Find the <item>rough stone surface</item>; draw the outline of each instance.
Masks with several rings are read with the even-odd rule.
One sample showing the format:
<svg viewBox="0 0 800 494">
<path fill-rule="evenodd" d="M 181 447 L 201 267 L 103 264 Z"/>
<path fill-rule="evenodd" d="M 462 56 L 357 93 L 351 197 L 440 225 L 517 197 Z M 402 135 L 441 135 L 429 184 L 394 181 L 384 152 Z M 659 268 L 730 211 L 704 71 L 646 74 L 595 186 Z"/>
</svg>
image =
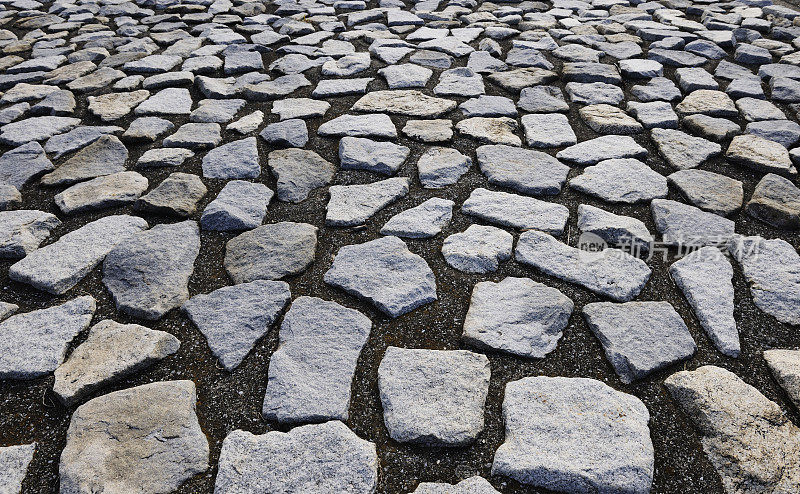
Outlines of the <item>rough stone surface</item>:
<svg viewBox="0 0 800 494">
<path fill-rule="evenodd" d="M 435 276 L 423 258 L 409 251 L 404 242 L 396 237 L 388 236 L 360 244 L 343 246 L 336 255 L 331 267 L 324 275 L 325 283 L 344 290 L 375 305 L 380 310 L 392 317 L 398 317 L 419 307 L 437 300 Z"/>
<path fill-rule="evenodd" d="M 406 349 L 390 346 L 382 358 L 378 371 L 378 385 L 383 411 L 384 421 L 391 437 L 398 442 L 454 447 L 466 445 L 473 442 L 484 427 L 484 408 L 489 386 L 490 372 L 489 360 L 486 356 L 463 350 L 447 351 L 438 350 Z"/>
<path fill-rule="evenodd" d="M 369 184 L 344 186 L 340 185 L 331 186 L 329 190 L 330 198 L 328 202 L 325 220 L 327 225 L 336 226 L 355 226 L 363 224 L 378 211 L 408 193 L 410 185 L 410 179 L 403 177 L 395 177 Z"/>
<path fill-rule="evenodd" d="M 270 359 L 267 385 L 262 414 L 268 419 L 283 422 L 314 422 L 330 420 L 348 420 L 349 414 L 351 388 L 358 358 L 369 336 L 372 324 L 368 318 L 359 312 L 322 299 L 304 296 L 296 299 L 281 323 L 279 347 Z"/>
<path fill-rule="evenodd" d="M 522 230 L 531 229 L 539 230 L 559 236 L 564 231 L 569 214 L 568 209 L 563 205 L 551 203 L 528 197 L 502 192 L 496 192 L 481 188 L 476 188 L 462 205 L 462 212 L 489 222 Z"/>
<path fill-rule="evenodd" d="M 487 177 L 489 183 L 507 187 L 522 193 L 533 195 L 554 195 L 558 194 L 566 181 L 570 168 L 546 153 L 503 145 L 487 145 L 478 147 L 476 154 L 480 169 Z"/>
<path fill-rule="evenodd" d="M 272 280 L 299 273 L 307 268 L 314 260 L 317 242 L 317 228 L 307 223 L 279 222 L 280 223 L 267 224 L 233 238 L 227 242 L 224 264 L 226 270 L 235 283 L 245 283 L 261 279 Z"/>
<path fill-rule="evenodd" d="M 194 382 L 188 381 L 163 381 L 144 385 L 111 393 L 94 399 L 81 406 L 73 413 L 59 467 L 61 492 L 74 494 L 101 489 L 123 492 L 136 492 L 153 494 L 173 491 L 194 475 L 203 472 L 208 468 L 209 454 L 208 440 L 201 429 L 195 411 L 196 395 Z"/>
<path fill-rule="evenodd" d="M 419 205 L 401 212 L 390 218 L 380 230 L 380 234 L 411 238 L 429 238 L 438 234 L 450 223 L 454 202 L 450 200 L 434 197 Z"/>
<path fill-rule="evenodd" d="M 304 201 L 314 189 L 327 185 L 332 179 L 336 170 L 335 166 L 312 151 L 291 148 L 293 149 L 278 150 L 270 152 L 268 156 L 268 163 L 271 170 L 277 179 L 277 195 L 279 200 L 296 203 Z"/>
<path fill-rule="evenodd" d="M 40 244 L 48 238 L 53 230 L 62 223 L 56 216 L 42 211 L 33 210 L 0 211 L 0 258 L 17 259 L 24 257 L 38 248 Z"/>
<path fill-rule="evenodd" d="M 495 271 L 499 268 L 499 263 L 508 260 L 511 256 L 513 245 L 513 235 L 503 230 L 492 226 L 472 225 L 463 232 L 451 235 L 444 240 L 442 247 L 442 253 L 447 263 L 454 268 L 460 271 L 470 273 L 486 273 Z"/>
<path fill-rule="evenodd" d="M 654 474 L 654 451 L 648 426 L 650 415 L 644 404 L 636 397 L 613 389 L 600 381 L 584 378 L 550 377 L 529 377 L 506 384 L 503 406 L 506 438 L 495 454 L 492 469 L 492 474 L 506 476 L 526 485 L 562 492 L 624 492 L 634 494 L 649 494 Z"/>
<path fill-rule="evenodd" d="M 21 492 L 23 482 L 30 464 L 33 458 L 36 447 L 36 443 L 22 445 L 10 446 L 0 448 L 0 481 L 0 491 L 11 494 L 15 494 Z"/>
</svg>

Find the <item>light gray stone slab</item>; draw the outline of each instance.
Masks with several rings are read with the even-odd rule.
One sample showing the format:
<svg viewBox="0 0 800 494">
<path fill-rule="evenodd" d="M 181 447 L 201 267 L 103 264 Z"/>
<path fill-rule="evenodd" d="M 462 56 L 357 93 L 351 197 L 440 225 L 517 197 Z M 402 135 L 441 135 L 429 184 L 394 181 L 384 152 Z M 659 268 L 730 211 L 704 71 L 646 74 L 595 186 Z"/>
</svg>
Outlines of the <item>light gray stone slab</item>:
<svg viewBox="0 0 800 494">
<path fill-rule="evenodd" d="M 23 445 L 9 446 L 0 448 L 0 491 L 10 494 L 16 494 L 22 492 L 22 484 L 34 455 L 37 444 L 33 443 Z"/>
<path fill-rule="evenodd" d="M 336 167 L 313 151 L 292 148 L 270 152 L 268 156 L 268 164 L 272 172 L 277 178 L 277 195 L 279 200 L 295 203 L 304 201 L 314 189 L 327 185 L 333 178 Z"/>
<path fill-rule="evenodd" d="M 307 268 L 314 260 L 317 241 L 317 228 L 307 223 L 280 222 L 260 226 L 250 231 L 243 233 L 227 242 L 224 264 L 226 270 L 235 283 L 245 283 L 261 279 L 272 280 L 299 273 Z"/>
<path fill-rule="evenodd" d="M 411 181 L 406 177 L 394 177 L 369 184 L 351 185 L 334 185 L 329 188 L 330 198 L 327 205 L 325 221 L 328 226 L 355 226 L 362 225 L 377 212 L 408 193 Z"/>
<path fill-rule="evenodd" d="M 651 203 L 651 210 L 654 222 L 658 230 L 662 235 L 662 241 L 667 244 L 684 246 L 725 245 L 735 234 L 735 223 L 731 220 L 715 214 L 703 211 L 693 206 L 668 199 L 654 199 Z"/>
<path fill-rule="evenodd" d="M 570 168 L 548 154 L 538 151 L 503 145 L 485 145 L 477 148 L 476 155 L 480 169 L 487 177 L 490 183 L 510 188 L 518 192 L 531 195 L 554 195 L 558 194 L 566 181 Z M 560 117 L 564 115 L 554 114 Z"/>
<path fill-rule="evenodd" d="M 489 273 L 497 270 L 500 263 L 510 259 L 513 247 L 513 235 L 497 227 L 472 224 L 464 232 L 451 235 L 444 240 L 442 247 L 442 253 L 446 262 L 452 267 L 460 271 L 470 273 Z"/>
<path fill-rule="evenodd" d="M 430 238 L 441 232 L 451 221 L 454 202 L 450 200 L 434 197 L 417 206 L 403 211 L 391 217 L 381 229 L 380 233 L 384 235 L 391 235 L 409 238 Z"/>
<path fill-rule="evenodd" d="M 252 229 L 261 225 L 267 213 L 267 206 L 275 193 L 265 185 L 260 183 L 255 183 L 239 180 L 232 180 L 226 184 L 215 199 L 208 204 L 201 215 L 200 223 L 203 230 L 227 231 L 246 230 Z"/>
<path fill-rule="evenodd" d="M 0 258 L 11 259 L 18 259 L 24 257 L 38 248 L 40 244 L 48 238 L 53 230 L 62 223 L 56 216 L 42 211 L 33 210 L 0 211 Z"/>
<path fill-rule="evenodd" d="M 492 223 L 522 230 L 532 229 L 539 230 L 555 235 L 561 235 L 565 229 L 569 214 L 568 208 L 562 205 L 540 200 L 534 198 L 480 188 L 475 188 L 464 203 L 461 208 L 464 213 Z"/>
</svg>

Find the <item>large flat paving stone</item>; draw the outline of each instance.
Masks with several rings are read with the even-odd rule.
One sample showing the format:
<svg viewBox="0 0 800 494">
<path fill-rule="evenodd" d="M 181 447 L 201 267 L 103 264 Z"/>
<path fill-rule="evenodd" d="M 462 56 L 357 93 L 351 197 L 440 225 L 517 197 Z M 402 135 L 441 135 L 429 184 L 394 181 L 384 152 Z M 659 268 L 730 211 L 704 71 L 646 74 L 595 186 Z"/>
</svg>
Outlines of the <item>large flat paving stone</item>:
<svg viewBox="0 0 800 494">
<path fill-rule="evenodd" d="M 261 226 L 227 241 L 224 266 L 234 283 L 245 283 L 260 279 L 272 280 L 299 273 L 306 269 L 314 260 L 317 242 L 317 228 L 310 224 L 289 222 L 280 222 Z"/>
<path fill-rule="evenodd" d="M 283 320 L 279 334 L 280 339 L 278 348 L 270 359 L 267 385 L 262 412 L 266 419 L 281 422 L 319 422 L 329 420 L 347 420 L 349 415 L 351 388 L 358 358 L 370 334 L 372 322 L 358 311 L 344 307 L 336 303 L 313 297 L 302 296 L 295 300 Z"/>
</svg>

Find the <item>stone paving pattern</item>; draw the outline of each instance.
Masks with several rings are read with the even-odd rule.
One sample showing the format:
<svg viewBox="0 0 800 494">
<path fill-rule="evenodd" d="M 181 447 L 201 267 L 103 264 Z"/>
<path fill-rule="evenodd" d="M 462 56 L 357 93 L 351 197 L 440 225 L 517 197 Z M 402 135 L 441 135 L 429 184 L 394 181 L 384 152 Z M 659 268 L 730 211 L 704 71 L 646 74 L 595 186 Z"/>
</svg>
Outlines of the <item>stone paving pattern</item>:
<svg viewBox="0 0 800 494">
<path fill-rule="evenodd" d="M 800 493 L 800 188 L 800 10 L 769 0 L 318 0 L 1 0 L 0 16 L 0 493 L 448 493 Z"/>
</svg>

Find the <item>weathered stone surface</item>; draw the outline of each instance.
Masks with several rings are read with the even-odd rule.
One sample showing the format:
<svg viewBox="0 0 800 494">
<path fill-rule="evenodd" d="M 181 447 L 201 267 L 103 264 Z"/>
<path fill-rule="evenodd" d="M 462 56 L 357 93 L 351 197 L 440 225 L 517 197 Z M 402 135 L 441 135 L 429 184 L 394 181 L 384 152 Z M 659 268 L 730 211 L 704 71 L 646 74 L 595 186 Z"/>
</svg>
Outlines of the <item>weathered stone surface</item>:
<svg viewBox="0 0 800 494">
<path fill-rule="evenodd" d="M 53 165 L 47 157 L 43 148 L 38 142 L 31 142 L 15 148 L 4 153 L 0 158 L 0 183 L 6 183 L 18 189 L 20 189 L 36 177 L 47 171 L 53 170 Z"/>
<path fill-rule="evenodd" d="M 742 183 L 726 176 L 708 171 L 696 169 L 680 170 L 671 174 L 667 178 L 670 184 L 674 186 L 695 206 L 703 210 L 724 216 L 730 215 L 741 207 L 744 195 Z"/>
<path fill-rule="evenodd" d="M 96 308 L 95 299 L 90 296 L 82 296 L 56 306 L 10 316 L 0 324 L 0 332 L 5 336 L 0 342 L 0 379 L 30 379 L 39 377 L 54 371 L 64 360 L 69 344 L 76 335 L 88 327 Z"/>
<path fill-rule="evenodd" d="M 188 217 L 196 211 L 198 203 L 207 194 L 207 189 L 197 175 L 175 172 L 170 175 L 148 193 L 137 200 L 135 204 L 135 209 L 145 212 L 160 214 L 174 215 L 182 217 Z"/>
<path fill-rule="evenodd" d="M 411 179 L 404 177 L 395 177 L 369 184 L 344 186 L 340 185 L 331 186 L 329 190 L 330 198 L 327 205 L 325 221 L 327 225 L 336 226 L 355 226 L 363 224 L 378 211 L 408 193 Z"/>
<path fill-rule="evenodd" d="M 579 204 L 578 209 L 578 216 L 577 227 L 582 232 L 595 235 L 611 246 L 619 247 L 623 250 L 636 256 L 640 253 L 648 251 L 654 239 L 643 222 L 635 218 L 617 214 L 586 204 Z"/>
<path fill-rule="evenodd" d="M 486 145 L 478 148 L 476 152 L 479 165 L 482 172 L 487 176 L 489 183 L 505 186 L 522 193 L 534 195 L 553 195 L 558 194 L 566 181 L 570 168 L 546 153 L 502 145 Z"/>
<path fill-rule="evenodd" d="M 734 236 L 735 225 L 733 221 L 715 214 L 703 211 L 695 207 L 679 202 L 666 199 L 654 199 L 651 203 L 651 210 L 654 222 L 658 230 L 662 235 L 662 241 L 666 244 L 687 246 L 718 245 L 724 245 Z"/>
<path fill-rule="evenodd" d="M 218 145 L 222 141 L 220 124 L 216 123 L 197 123 L 191 122 L 182 125 L 177 131 L 163 140 L 162 144 L 166 147 L 178 147 L 201 150 L 213 148 Z"/>
<path fill-rule="evenodd" d="M 55 370 L 54 392 L 66 406 L 70 406 L 102 387 L 146 368 L 179 350 L 180 342 L 176 337 L 166 332 L 153 330 L 134 324 L 123 324 L 110 320 L 104 320 L 91 327 L 87 339 L 72 352 L 68 359 Z"/>
<path fill-rule="evenodd" d="M 94 399 L 81 406 L 73 413 L 59 464 L 61 492 L 65 494 L 76 494 L 101 489 L 123 492 L 139 492 L 143 494 L 154 494 L 174 491 L 189 478 L 208 469 L 209 453 L 208 440 L 201 429 L 195 411 L 196 395 L 194 382 L 188 381 L 164 381 L 113 392 Z"/>
<path fill-rule="evenodd" d="M 764 359 L 769 367 L 771 372 L 775 379 L 787 394 L 796 407 L 800 400 L 800 350 L 771 349 L 763 352 Z"/>
<path fill-rule="evenodd" d="M 325 283 L 342 289 L 373 304 L 382 311 L 392 317 L 398 317 L 419 307 L 437 300 L 436 284 L 433 272 L 423 258 L 409 251 L 404 242 L 396 237 L 388 236 L 357 245 L 348 245 L 341 248 L 336 256 L 330 269 L 324 275 Z"/>
<path fill-rule="evenodd" d="M 602 344 L 607 358 L 623 382 L 627 384 L 635 380 L 641 379 L 654 372 L 691 357 L 696 349 L 696 345 L 685 323 L 669 302 L 630 302 L 619 304 L 604 302 L 586 304 L 583 309 L 583 314 L 589 327 Z"/>
<path fill-rule="evenodd" d="M 315 422 L 329 420 L 347 421 L 349 414 L 351 388 L 358 358 L 369 336 L 372 323 L 366 316 L 353 309 L 346 308 L 336 303 L 312 297 L 302 296 L 293 302 L 281 325 L 279 346 L 270 359 L 268 379 L 263 408 L 265 418 L 282 422 Z"/>
<path fill-rule="evenodd" d="M 563 233 L 570 212 L 565 206 L 528 197 L 502 192 L 492 191 L 481 188 L 475 188 L 462 206 L 462 212 L 489 222 L 522 230 L 532 229 L 539 230 L 556 235 Z"/>
<path fill-rule="evenodd" d="M 461 120 L 455 125 L 459 133 L 477 140 L 478 142 L 492 144 L 503 144 L 513 146 L 521 146 L 521 139 L 516 135 L 517 127 L 516 120 L 506 117 L 491 118 L 487 117 L 472 117 Z"/>
<path fill-rule="evenodd" d="M 129 114 L 133 108 L 141 103 L 150 96 L 149 91 L 143 90 L 138 90 L 127 93 L 110 93 L 98 96 L 88 96 L 88 105 L 89 111 L 104 121 L 110 121 L 122 118 Z"/>
<path fill-rule="evenodd" d="M 500 262 L 508 260 L 511 256 L 513 245 L 513 235 L 497 227 L 477 225 L 472 224 L 464 232 L 451 235 L 444 240 L 442 247 L 442 253 L 447 263 L 454 268 L 460 271 L 470 273 L 486 273 L 496 271 Z"/>
<path fill-rule="evenodd" d="M 574 306 L 573 302 L 558 290 L 525 278 L 508 277 L 497 283 L 487 281 L 477 283 L 473 289 L 469 308 L 464 323 L 463 340 L 469 344 L 482 349 L 491 349 L 522 356 L 534 358 L 542 358 L 555 349 L 563 331 L 566 327 Z"/>
<path fill-rule="evenodd" d="M 438 483 L 428 482 L 421 482 L 412 494 L 499 494 L 486 479 L 478 476 L 474 476 L 455 484 Z"/>
<path fill-rule="evenodd" d="M 38 248 L 41 243 L 48 238 L 53 229 L 61 225 L 61 221 L 52 214 L 36 210 L 0 211 L 0 258 L 13 259 L 22 258 Z"/>
<path fill-rule="evenodd" d="M 22 492 L 22 484 L 34 455 L 37 443 L 4 447 L 0 448 L 0 491 L 10 494 L 16 494 Z"/>
<path fill-rule="evenodd" d="M 320 125 L 317 131 L 320 136 L 348 136 L 365 137 L 388 138 L 397 138 L 397 133 L 396 128 L 390 117 L 385 114 L 382 113 L 378 114 L 356 115 L 342 115 Z"/>
<path fill-rule="evenodd" d="M 68 131 L 76 126 L 80 123 L 80 119 L 71 117 L 57 116 L 39 116 L 16 121 L 2 126 L 0 133 L 0 142 L 12 146 L 19 146 L 34 141 L 43 141 L 55 135 Z"/>
<path fill-rule="evenodd" d="M 434 197 L 419 205 L 401 212 L 390 218 L 380 230 L 380 234 L 411 238 L 427 238 L 435 236 L 450 223 L 454 202 L 450 200 Z"/>
<path fill-rule="evenodd" d="M 775 227 L 792 230 L 800 229 L 800 189 L 789 180 L 783 177 L 771 173 L 764 176 L 756 186 L 752 196 L 745 209 L 748 214 Z"/>
<path fill-rule="evenodd" d="M 797 171 L 790 158 L 787 150 L 783 145 L 752 134 L 744 134 L 733 138 L 726 152 L 726 158 L 732 162 L 744 165 L 759 171 L 774 173 L 784 175 L 796 175 Z"/>
<path fill-rule="evenodd" d="M 523 484 L 563 492 L 624 492 L 634 494 L 649 494 L 654 473 L 654 451 L 648 426 L 650 415 L 644 404 L 636 397 L 615 390 L 600 381 L 584 378 L 550 377 L 528 377 L 506 384 L 503 407 L 506 435 L 505 441 L 495 453 L 491 474 L 507 476 Z"/>
<path fill-rule="evenodd" d="M 642 162 L 635 159 L 613 159 L 602 161 L 595 165 L 585 168 L 584 173 L 571 179 L 569 183 L 569 187 L 610 202 L 633 203 L 645 201 L 667 196 L 668 192 L 667 179 Z"/>
<path fill-rule="evenodd" d="M 649 279 L 651 271 L 644 261 L 616 249 L 606 249 L 600 252 L 583 251 L 565 244 L 548 234 L 533 230 L 521 234 L 517 243 L 515 257 L 520 262 L 534 267 L 548 275 L 581 285 L 590 290 L 618 301 L 627 301 L 637 296 Z"/>
<path fill-rule="evenodd" d="M 148 230 L 134 235 L 119 243 L 106 257 L 103 263 L 103 282 L 113 297 L 118 310 L 134 317 L 151 320 L 158 320 L 168 311 L 179 306 L 189 298 L 188 282 L 194 268 L 194 263 L 199 253 L 200 241 L 197 223 L 193 221 L 185 221 L 177 224 L 159 224 Z"/>
<path fill-rule="evenodd" d="M 717 90 L 705 89 L 699 89 L 688 94 L 676 107 L 677 113 L 682 116 L 686 116 L 696 114 L 703 114 L 714 117 L 730 118 L 734 118 L 738 116 L 738 110 L 729 96 L 725 93 Z"/>
<path fill-rule="evenodd" d="M 339 143 L 339 154 L 341 169 L 361 169 L 389 175 L 396 173 L 410 154 L 410 148 L 389 142 L 383 142 L 354 137 L 343 137 Z"/>
<path fill-rule="evenodd" d="M 430 147 L 420 157 L 417 163 L 417 167 L 420 181 L 425 188 L 442 188 L 448 185 L 454 184 L 468 171 L 472 164 L 472 160 L 455 149 L 442 147 Z"/>
<path fill-rule="evenodd" d="M 267 206 L 275 193 L 265 185 L 239 180 L 232 180 L 226 184 L 215 199 L 208 204 L 201 215 L 200 223 L 203 230 L 229 231 L 253 229 L 261 225 L 267 213 Z"/>
<path fill-rule="evenodd" d="M 655 142 L 659 151 L 669 165 L 680 170 L 697 167 L 710 158 L 719 154 L 722 149 L 720 145 L 700 137 L 695 137 L 678 130 L 656 128 L 651 130 L 651 136 Z"/>
<path fill-rule="evenodd" d="M 193 151 L 181 148 L 159 148 L 155 149 L 151 149 L 142 154 L 137 162 L 136 167 L 141 168 L 176 167 L 179 166 L 188 159 L 196 155 Z"/>
<path fill-rule="evenodd" d="M 63 213 L 69 214 L 82 211 L 108 208 L 134 203 L 148 187 L 148 180 L 139 173 L 131 171 L 124 171 L 98 177 L 88 181 L 76 184 L 55 195 L 54 200 L 56 204 Z"/>
<path fill-rule="evenodd" d="M 227 241 L 224 265 L 226 270 L 235 283 L 247 283 L 258 279 L 272 280 L 299 273 L 307 268 L 314 260 L 317 241 L 317 228 L 307 223 L 280 222 L 261 226 Z"/>
<path fill-rule="evenodd" d="M 734 290 L 732 282 L 733 268 L 720 250 L 714 247 L 703 247 L 672 264 L 669 271 L 672 278 L 681 290 L 694 311 L 696 317 L 718 350 L 724 354 L 733 357 L 738 357 L 740 350 L 739 336 L 736 321 L 734 317 Z"/>
<path fill-rule="evenodd" d="M 289 202 L 303 202 L 314 189 L 327 185 L 332 179 L 336 170 L 335 166 L 321 157 L 316 152 L 300 149 L 291 148 L 269 152 L 268 163 L 272 172 L 277 178 L 277 195 L 279 200 Z"/>
<path fill-rule="evenodd" d="M 236 141 L 230 142 L 209 151 L 203 158 L 202 164 L 203 176 L 209 178 L 234 179 L 257 178 L 261 173 L 261 168 L 255 136 Z"/>
<path fill-rule="evenodd" d="M 629 116 L 620 108 L 606 104 L 595 104 L 581 108 L 579 111 L 580 116 L 589 127 L 596 132 L 604 134 L 611 134 L 626 135 L 640 133 L 642 130 L 642 125 L 633 118 Z"/>
<path fill-rule="evenodd" d="M 585 141 L 569 147 L 557 153 L 556 157 L 563 161 L 580 165 L 592 165 L 605 160 L 628 158 L 643 158 L 647 156 L 647 150 L 639 145 L 629 136 L 623 136 L 609 135 Z"/>
<path fill-rule="evenodd" d="M 777 404 L 769 400 L 757 390 L 729 371 L 715 366 L 704 366 L 692 371 L 676 372 L 665 381 L 665 385 L 677 403 L 689 417 L 701 435 L 701 442 L 703 449 L 719 475 L 726 491 L 747 493 L 764 492 L 791 492 L 800 482 L 800 431 L 786 416 Z"/>
<path fill-rule="evenodd" d="M 456 102 L 443 98 L 431 97 L 417 90 L 390 90 L 388 91 L 372 91 L 361 97 L 352 107 L 353 111 L 396 114 L 417 117 L 437 117 L 455 108 Z"/>
<path fill-rule="evenodd" d="M 750 288 L 750 293 L 756 306 L 782 322 L 796 325 L 800 324 L 800 256 L 790 244 L 780 239 L 767 240 L 757 236 L 735 238 L 730 242 L 728 249 L 740 265 Z"/>
<path fill-rule="evenodd" d="M 361 439 L 338 420 L 321 424 L 307 425 L 295 428 L 287 433 L 273 431 L 259 436 L 239 429 L 231 432 L 223 442 L 214 492 L 218 494 L 234 494 L 244 492 L 301 492 L 309 490 L 328 493 L 369 494 L 374 493 L 378 482 L 378 461 L 375 444 Z"/>
<path fill-rule="evenodd" d="M 125 145 L 116 137 L 112 135 L 104 135 L 81 150 L 53 171 L 43 176 L 41 182 L 46 185 L 65 185 L 88 179 L 125 171 L 128 157 L 128 151 Z"/>
<path fill-rule="evenodd" d="M 191 114 L 192 100 L 188 89 L 182 88 L 166 88 L 151 96 L 136 107 L 134 111 L 135 115 L 159 115 L 163 116 L 180 115 L 187 115 Z"/>
<path fill-rule="evenodd" d="M 183 305 L 183 309 L 205 337 L 212 352 L 228 371 L 237 367 L 249 353 L 258 340 L 265 335 L 291 298 L 289 285 L 281 281 L 256 280 L 252 282 L 218 289 L 208 294 L 197 294 Z"/>
<path fill-rule="evenodd" d="M 399 348 L 390 346 L 384 355 L 378 369 L 378 387 L 383 408 L 384 422 L 392 439 L 401 442 L 440 446 L 463 446 L 473 442 L 484 427 L 484 408 L 489 386 L 490 372 L 489 360 L 486 356 L 463 350 L 449 351 Z"/>
<path fill-rule="evenodd" d="M 40 290 L 55 294 L 63 294 L 74 286 L 99 264 L 116 245 L 148 227 L 147 222 L 140 218 L 124 215 L 106 217 L 96 220 L 62 236 L 55 242 L 30 253 L 26 257 L 10 267 L 8 276 L 13 280 L 29 284 Z"/>
</svg>

